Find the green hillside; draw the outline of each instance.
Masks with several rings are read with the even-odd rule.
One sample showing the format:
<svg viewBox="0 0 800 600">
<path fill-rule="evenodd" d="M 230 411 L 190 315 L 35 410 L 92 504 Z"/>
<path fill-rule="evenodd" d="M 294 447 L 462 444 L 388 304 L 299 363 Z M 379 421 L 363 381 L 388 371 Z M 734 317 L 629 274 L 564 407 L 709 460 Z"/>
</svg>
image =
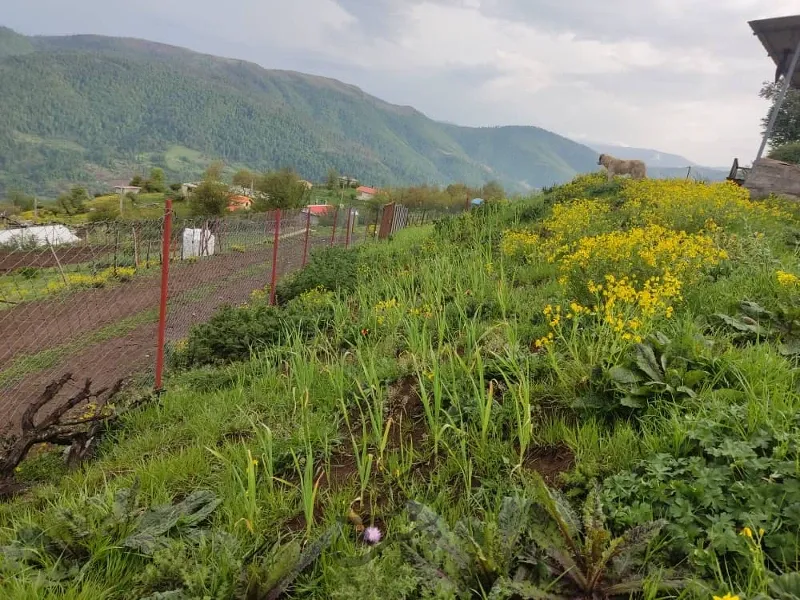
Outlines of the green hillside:
<svg viewBox="0 0 800 600">
<path fill-rule="evenodd" d="M 292 166 L 308 179 L 321 179 L 331 167 L 374 185 L 445 183 L 458 180 L 477 185 L 496 178 L 510 188 L 522 190 L 568 180 L 576 173 L 596 169 L 595 151 L 536 127 L 466 128 L 435 122 L 412 108 L 391 105 L 339 81 L 294 72 L 267 70 L 249 62 L 206 56 L 183 49 L 140 40 L 86 36 L 28 38 L 0 28 L 0 190 L 14 187 L 49 194 L 75 180 L 97 187 L 153 165 L 165 167 L 172 178 L 197 176 L 204 166 L 201 160 L 171 166 L 165 156 L 179 146 L 195 155 L 259 169 Z"/>
</svg>

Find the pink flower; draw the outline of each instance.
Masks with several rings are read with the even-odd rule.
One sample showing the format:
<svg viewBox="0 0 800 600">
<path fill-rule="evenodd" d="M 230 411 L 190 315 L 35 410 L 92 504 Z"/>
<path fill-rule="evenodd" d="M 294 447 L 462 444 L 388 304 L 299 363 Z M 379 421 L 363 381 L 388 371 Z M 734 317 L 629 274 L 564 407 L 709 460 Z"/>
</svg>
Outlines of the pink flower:
<svg viewBox="0 0 800 600">
<path fill-rule="evenodd" d="M 379 528 L 372 526 L 370 526 L 365 529 L 363 534 L 364 540 L 367 544 L 374 545 L 380 542 L 382 538 L 382 534 Z"/>
</svg>

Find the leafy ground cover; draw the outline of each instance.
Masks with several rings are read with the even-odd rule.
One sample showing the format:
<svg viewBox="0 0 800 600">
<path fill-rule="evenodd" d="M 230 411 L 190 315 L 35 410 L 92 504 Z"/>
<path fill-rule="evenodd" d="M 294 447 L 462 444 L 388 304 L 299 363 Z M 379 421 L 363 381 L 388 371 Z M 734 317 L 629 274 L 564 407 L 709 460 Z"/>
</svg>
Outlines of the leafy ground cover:
<svg viewBox="0 0 800 600">
<path fill-rule="evenodd" d="M 47 452 L 20 465 L 19 479 L 43 483 L 0 507 L 0 589 L 7 598 L 573 598 L 577 597 L 800 598 L 800 401 L 796 381 L 798 276 L 795 207 L 771 201 L 755 203 L 738 186 L 677 181 L 613 181 L 591 174 L 523 202 L 484 207 L 432 226 L 402 231 L 392 243 L 317 253 L 306 270 L 281 286 L 279 307 L 268 307 L 258 291 L 247 306 L 226 308 L 170 351 L 175 373 L 161 399 L 126 415 L 103 441 L 96 459 L 78 471 L 64 474 Z"/>
</svg>

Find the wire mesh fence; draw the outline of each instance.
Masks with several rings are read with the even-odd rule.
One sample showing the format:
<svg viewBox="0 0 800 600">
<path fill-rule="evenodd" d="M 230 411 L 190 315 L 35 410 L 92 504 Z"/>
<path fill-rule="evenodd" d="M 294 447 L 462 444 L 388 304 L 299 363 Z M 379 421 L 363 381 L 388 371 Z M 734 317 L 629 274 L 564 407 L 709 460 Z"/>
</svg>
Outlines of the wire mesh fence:
<svg viewBox="0 0 800 600">
<path fill-rule="evenodd" d="M 306 209 L 253 213 L 224 218 L 180 220 L 166 217 L 148 221 L 111 221 L 68 227 L 60 225 L 22 229 L 16 237 L 0 245 L 0 435 L 16 428 L 23 411 L 52 381 L 70 372 L 75 380 L 63 390 L 64 397 L 74 392 L 89 377 L 97 388 L 113 385 L 119 379 L 139 376 L 153 378 L 158 354 L 159 319 L 162 289 L 166 290 L 164 342 L 174 342 L 186 336 L 193 325 L 207 321 L 222 304 L 238 305 L 248 301 L 253 290 L 273 290 L 276 280 L 302 267 L 315 249 L 331 246 L 351 247 L 379 238 L 382 217 L 358 207 L 330 207 L 315 214 Z M 424 215 L 405 215 L 400 227 L 424 222 Z M 165 248 L 169 274 L 164 280 L 162 270 Z M 396 209 L 389 205 L 378 213 Z"/>
</svg>

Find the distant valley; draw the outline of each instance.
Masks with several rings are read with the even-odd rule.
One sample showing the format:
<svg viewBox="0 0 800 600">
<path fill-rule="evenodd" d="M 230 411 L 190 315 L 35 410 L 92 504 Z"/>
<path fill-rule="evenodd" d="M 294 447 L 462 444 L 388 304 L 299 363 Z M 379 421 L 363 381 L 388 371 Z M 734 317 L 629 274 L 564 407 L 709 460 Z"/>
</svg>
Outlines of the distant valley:
<svg viewBox="0 0 800 600">
<path fill-rule="evenodd" d="M 596 153 L 588 147 L 537 127 L 467 128 L 434 121 L 412 108 L 392 105 L 339 81 L 295 72 L 271 70 L 243 61 L 207 56 L 176 47 L 139 40 L 95 36 L 25 37 L 5 28 L 0 31 L 0 188 L 18 187 L 32 192 L 55 194 L 70 182 L 88 182 L 95 188 L 158 164 L 174 179 L 198 177 L 209 160 L 220 157 L 231 168 L 242 166 L 262 170 L 292 166 L 306 179 L 321 180 L 331 168 L 377 186 L 460 181 L 476 186 L 497 179 L 509 190 L 524 191 L 571 179 L 575 174 L 596 169 Z"/>
<path fill-rule="evenodd" d="M 263 170 L 292 167 L 308 180 L 322 180 L 330 168 L 371 185 L 445 184 L 456 181 L 478 186 L 496 179 L 511 192 L 524 192 L 569 180 L 578 173 L 597 170 L 598 150 L 537 127 L 520 126 L 472 128 L 434 121 L 413 108 L 389 104 L 353 86 L 331 79 L 290 71 L 268 70 L 249 62 L 200 54 L 189 50 L 142 40 L 85 35 L 58 37 L 28 37 L 0 27 L 0 196 L 12 188 L 52 197 L 77 182 L 99 192 L 159 165 L 171 180 L 196 179 L 212 159 L 223 159 L 229 171 L 242 167 Z M 652 176 L 679 176 L 686 171 L 679 156 L 654 162 L 647 158 Z"/>
</svg>

